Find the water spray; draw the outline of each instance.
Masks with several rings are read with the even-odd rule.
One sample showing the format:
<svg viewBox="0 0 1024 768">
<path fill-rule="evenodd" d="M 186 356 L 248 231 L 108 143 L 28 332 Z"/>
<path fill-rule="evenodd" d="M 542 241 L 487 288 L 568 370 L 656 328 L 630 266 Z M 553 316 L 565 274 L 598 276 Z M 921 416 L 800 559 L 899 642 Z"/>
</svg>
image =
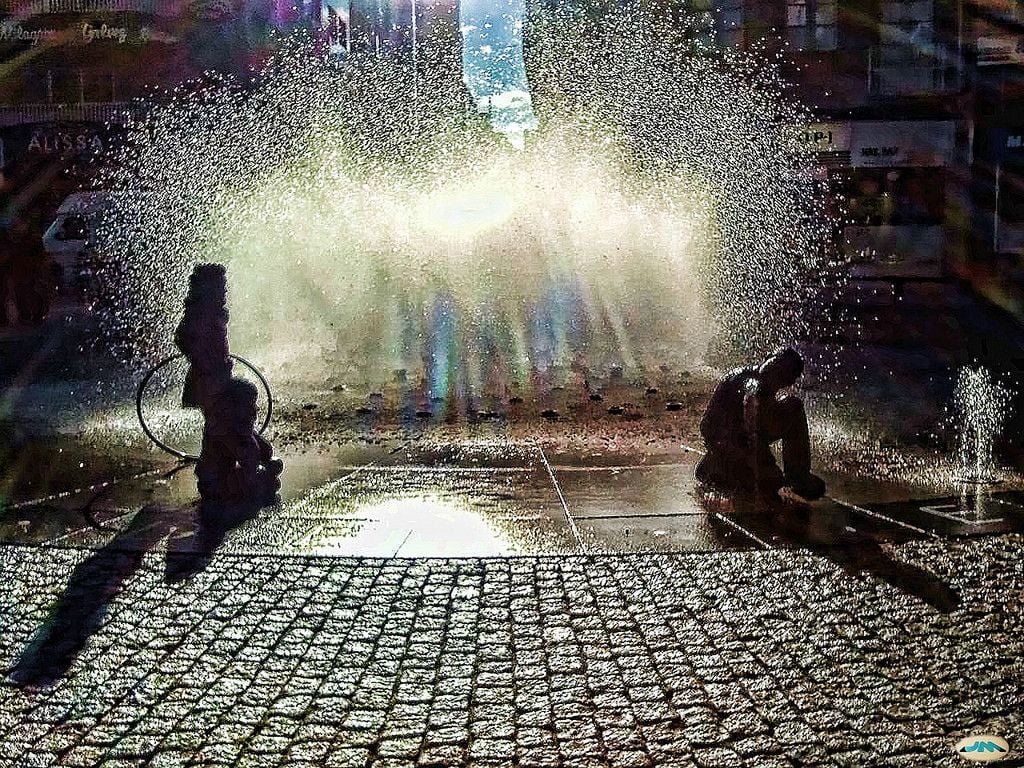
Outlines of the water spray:
<svg viewBox="0 0 1024 768">
<path fill-rule="evenodd" d="M 994 440 L 1000 435 L 1010 407 L 1011 392 L 994 380 L 989 370 L 981 366 L 975 367 L 965 366 L 958 371 L 953 400 L 954 415 L 958 429 L 957 461 L 961 473 L 960 480 L 966 483 L 983 485 L 999 482 L 994 452 Z"/>
<path fill-rule="evenodd" d="M 812 159 L 800 156 L 796 130 L 810 115 L 789 99 L 772 63 L 739 53 L 713 54 L 676 41 L 640 11 L 621 10 L 602 33 L 572 41 L 590 65 L 561 71 L 555 59 L 536 58 L 546 43 L 539 32 L 532 46 L 531 88 L 563 91 L 572 109 L 552 111 L 520 152 L 464 110 L 464 87 L 446 68 L 418 62 L 419 89 L 410 89 L 408 68 L 387 60 L 335 60 L 299 43 L 286 45 L 246 89 L 226 81 L 179 88 L 126 128 L 127 138 L 100 177 L 114 204 L 99 236 L 104 265 L 98 282 L 110 289 L 102 316 L 107 338 L 129 359 L 150 366 L 165 358 L 191 267 L 206 260 L 226 264 L 230 281 L 231 345 L 247 349 L 260 368 L 287 385 L 321 385 L 331 377 L 376 388 L 402 368 L 433 397 L 507 396 L 509 389 L 581 364 L 598 375 L 619 365 L 635 371 L 667 364 L 687 370 L 705 363 L 712 348 L 749 355 L 799 336 L 820 280 L 828 233 Z"/>
</svg>

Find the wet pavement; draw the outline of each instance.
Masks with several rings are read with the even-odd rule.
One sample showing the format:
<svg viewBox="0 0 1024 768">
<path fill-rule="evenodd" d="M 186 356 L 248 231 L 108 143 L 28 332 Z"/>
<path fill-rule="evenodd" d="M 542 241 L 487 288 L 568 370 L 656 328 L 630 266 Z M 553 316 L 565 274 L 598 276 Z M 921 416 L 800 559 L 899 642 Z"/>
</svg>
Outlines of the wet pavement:
<svg viewBox="0 0 1024 768">
<path fill-rule="evenodd" d="M 222 546 L 227 552 L 370 557 L 478 557 L 615 552 L 682 552 L 792 545 L 777 529 L 759 535 L 763 514 L 735 507 L 697 487 L 692 475 L 698 452 L 679 448 L 676 454 L 601 456 L 601 463 L 552 464 L 541 444 L 492 440 L 455 449 L 441 444 L 349 445 L 330 451 L 287 454 L 282 500 L 229 534 Z M 194 477 L 189 465 L 165 464 L 124 479 L 14 503 L 5 516 L 2 541 L 48 545 L 97 547 L 108 543 L 140 507 L 156 503 L 179 512 L 181 536 L 187 536 L 195 499 Z M 876 541 L 988 534 L 1017 529 L 1024 521 L 1022 495 L 1014 491 L 997 491 L 987 495 L 894 502 L 836 498 L 817 503 L 807 513 L 810 528 L 858 531 Z"/>
<path fill-rule="evenodd" d="M 282 503 L 262 510 L 258 517 L 232 532 L 222 546 L 228 551 L 318 555 L 388 557 L 476 557 L 614 551 L 703 551 L 751 544 L 712 530 L 692 477 L 695 454 L 679 450 L 678 456 L 624 457 L 647 464 L 552 465 L 539 444 L 495 440 L 454 450 L 444 445 L 349 445 L 332 451 L 285 454 Z M 188 466 L 166 477 L 159 476 L 167 467 L 113 484 L 38 502 L 22 501 L 5 532 L 5 540 L 67 546 L 100 546 L 145 503 L 190 510 L 195 497 L 194 478 Z M 81 512 L 87 506 L 90 518 L 110 529 L 99 532 Z"/>
<path fill-rule="evenodd" d="M 692 476 L 700 451 L 680 443 L 649 453 L 582 452 L 572 457 L 536 442 L 492 435 L 459 444 L 434 441 L 420 435 L 414 440 L 395 438 L 372 443 L 351 442 L 328 449 L 286 451 L 281 501 L 230 533 L 221 546 L 232 553 L 272 553 L 323 556 L 407 557 L 485 557 L 591 553 L 678 552 L 798 546 L 780 525 L 764 526 L 764 513 L 731 504 L 699 487 Z M 0 542 L 68 546 L 102 547 L 147 503 L 177 510 L 179 537 L 187 537 L 196 496 L 192 466 L 159 459 L 150 468 L 123 477 L 9 502 L 0 531 Z M 891 490 L 876 497 L 840 483 L 840 490 L 805 511 L 802 526 L 827 540 L 849 531 L 878 543 L 988 535 L 1024 529 L 1024 494 L 1013 484 L 961 487 L 961 494 L 892 498 Z"/>
<path fill-rule="evenodd" d="M 187 765 L 776 766 L 957 765 L 951 746 L 963 735 L 990 732 L 1024 746 L 1022 638 L 1024 496 L 1013 478 L 991 486 L 926 487 L 829 473 L 833 496 L 807 509 L 769 516 L 704 492 L 693 482 L 692 412 L 656 422 L 596 417 L 598 424 L 533 422 L 480 425 L 434 423 L 418 430 L 379 427 L 318 445 L 284 440 L 285 475 L 281 501 L 212 542 L 197 524 L 192 470 L 125 440 L 117 451 L 100 452 L 73 435 L 38 443 L 32 483 L 13 484 L 0 524 L 0 657 L 8 676 L 0 691 L 0 765 Z M 282 432 L 296 428 L 286 413 Z"/>
</svg>

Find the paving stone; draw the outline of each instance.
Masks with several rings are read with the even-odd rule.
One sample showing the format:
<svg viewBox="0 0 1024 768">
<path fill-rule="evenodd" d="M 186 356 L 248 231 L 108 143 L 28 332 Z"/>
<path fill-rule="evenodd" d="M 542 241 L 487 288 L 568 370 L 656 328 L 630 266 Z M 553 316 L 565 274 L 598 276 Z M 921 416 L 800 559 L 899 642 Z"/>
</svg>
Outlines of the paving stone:
<svg viewBox="0 0 1024 768">
<path fill-rule="evenodd" d="M 420 750 L 422 738 L 384 738 L 380 740 L 377 750 L 377 754 L 382 758 L 400 758 L 410 760 L 417 756 Z"/>
<path fill-rule="evenodd" d="M 649 768 L 652 764 L 650 758 L 644 751 L 639 749 L 629 750 L 609 749 L 607 755 L 609 764 L 618 768 Z"/>
<path fill-rule="evenodd" d="M 710 749 L 696 749 L 693 754 L 693 759 L 696 765 L 700 768 L 729 768 L 736 765 L 740 762 L 739 756 L 733 750 L 726 748 L 714 748 Z"/>
</svg>

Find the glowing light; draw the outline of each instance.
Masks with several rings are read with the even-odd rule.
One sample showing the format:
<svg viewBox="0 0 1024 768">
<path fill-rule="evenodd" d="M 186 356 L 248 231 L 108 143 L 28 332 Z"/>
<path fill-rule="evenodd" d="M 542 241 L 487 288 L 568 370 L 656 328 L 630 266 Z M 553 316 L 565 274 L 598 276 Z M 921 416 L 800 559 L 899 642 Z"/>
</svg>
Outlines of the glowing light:
<svg viewBox="0 0 1024 768">
<path fill-rule="evenodd" d="M 426 201 L 420 213 L 426 228 L 436 230 L 441 237 L 473 237 L 489 229 L 499 227 L 508 221 L 516 210 L 516 203 L 508 191 L 495 188 L 473 188 L 443 192 L 435 199 Z"/>
<path fill-rule="evenodd" d="M 749 354 L 797 332 L 822 252 L 812 171 L 793 164 L 790 128 L 804 113 L 783 98 L 769 63 L 705 56 L 672 44 L 653 20 L 625 15 L 602 35 L 572 38 L 588 67 L 542 60 L 531 76 L 542 92 L 562 89 L 564 103 L 520 153 L 468 118 L 462 84 L 425 58 L 415 90 L 400 63 L 351 57 L 343 64 L 299 46 L 285 49 L 248 92 L 223 83 L 181 90 L 134 127 L 106 175 L 115 206 L 100 236 L 110 292 L 100 314 L 109 332 L 133 359 L 153 359 L 167 352 L 191 267 L 197 261 L 223 261 L 229 269 L 232 346 L 279 382 L 320 382 L 338 370 L 368 382 L 390 381 L 393 369 L 403 368 L 434 397 L 504 396 L 507 383 L 564 378 L 570 370 L 699 365 L 718 341 Z"/>
<path fill-rule="evenodd" d="M 308 498 L 286 507 L 283 516 L 298 516 L 305 520 L 314 519 L 320 506 L 334 504 L 332 519 L 350 521 L 343 533 L 337 533 L 338 525 L 329 526 L 330 533 L 315 534 L 301 543 L 304 550 L 312 554 L 334 556 L 356 553 L 411 557 L 482 557 L 514 554 L 519 550 L 509 537 L 468 504 L 456 498 L 427 494 L 367 500 L 351 504 L 340 503 L 331 496 L 338 491 L 330 486 L 315 489 Z M 345 512 L 340 518 L 336 512 L 339 506 Z"/>
</svg>

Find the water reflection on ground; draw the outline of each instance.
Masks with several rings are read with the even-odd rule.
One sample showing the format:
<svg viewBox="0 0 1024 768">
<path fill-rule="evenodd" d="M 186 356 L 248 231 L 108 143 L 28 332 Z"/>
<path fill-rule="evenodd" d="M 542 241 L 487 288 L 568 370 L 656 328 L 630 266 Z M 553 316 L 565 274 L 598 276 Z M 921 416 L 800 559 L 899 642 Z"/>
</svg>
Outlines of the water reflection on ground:
<svg viewBox="0 0 1024 768">
<path fill-rule="evenodd" d="M 882 544 L 910 539 L 971 536 L 1015 529 L 1024 521 L 1024 497 L 1008 487 L 974 489 L 971 495 L 892 499 L 891 494 L 849 494 L 840 482 L 832 497 L 803 510 L 800 526 L 782 525 L 772 514 L 708 495 L 692 478 L 698 452 L 678 445 L 673 453 L 552 452 L 540 443 L 492 438 L 462 443 L 397 440 L 288 451 L 281 500 L 228 534 L 222 548 L 238 553 L 384 557 L 446 557 L 704 551 L 738 548 L 808 548 L 846 545 L 851 534 Z M 120 482 L 6 510 L 0 532 L 3 541 L 100 548 L 124 531 L 136 510 L 152 503 L 167 509 L 184 509 L 195 503 L 195 480 L 190 466 L 182 465 L 159 473 L 147 472 Z M 164 542 L 146 544 L 162 548 L 183 535 L 173 525 Z"/>
</svg>

